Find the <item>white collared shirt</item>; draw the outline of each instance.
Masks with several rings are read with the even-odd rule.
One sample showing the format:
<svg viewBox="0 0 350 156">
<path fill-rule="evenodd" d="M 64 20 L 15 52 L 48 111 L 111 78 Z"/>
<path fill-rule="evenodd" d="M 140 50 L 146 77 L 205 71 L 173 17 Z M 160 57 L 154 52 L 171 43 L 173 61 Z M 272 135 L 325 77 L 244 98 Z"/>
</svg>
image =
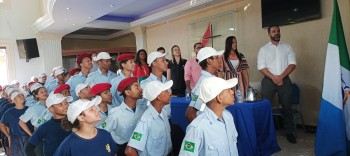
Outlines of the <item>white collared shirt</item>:
<svg viewBox="0 0 350 156">
<path fill-rule="evenodd" d="M 257 66 L 258 70 L 260 70 L 264 68 L 266 68 L 274 75 L 281 75 L 290 64 L 295 64 L 296 66 L 296 61 L 295 54 L 291 46 L 288 44 L 281 42 L 276 46 L 270 42 L 260 48 L 257 60 Z"/>
</svg>

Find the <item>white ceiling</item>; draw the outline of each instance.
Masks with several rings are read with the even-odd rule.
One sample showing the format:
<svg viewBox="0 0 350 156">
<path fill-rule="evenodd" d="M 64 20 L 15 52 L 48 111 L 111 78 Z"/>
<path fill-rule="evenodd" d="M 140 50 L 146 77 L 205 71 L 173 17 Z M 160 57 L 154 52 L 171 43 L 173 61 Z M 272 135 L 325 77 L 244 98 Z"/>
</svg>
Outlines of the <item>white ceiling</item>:
<svg viewBox="0 0 350 156">
<path fill-rule="evenodd" d="M 58 33 L 68 38 L 106 39 L 109 39 L 130 33 L 130 29 L 134 27 L 143 26 L 159 22 L 179 16 L 200 9 L 229 0 L 45 0 L 45 15 L 37 20 L 31 27 L 37 32 L 45 32 Z M 121 30 L 113 34 L 107 35 L 98 35 L 74 34 L 69 34 L 82 28 L 99 28 Z"/>
</svg>

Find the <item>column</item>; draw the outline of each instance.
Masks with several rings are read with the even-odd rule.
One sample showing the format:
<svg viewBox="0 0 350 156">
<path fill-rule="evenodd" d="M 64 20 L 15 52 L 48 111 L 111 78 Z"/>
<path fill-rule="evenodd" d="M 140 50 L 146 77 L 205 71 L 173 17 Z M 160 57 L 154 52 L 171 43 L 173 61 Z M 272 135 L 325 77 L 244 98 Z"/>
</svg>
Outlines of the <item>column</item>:
<svg viewBox="0 0 350 156">
<path fill-rule="evenodd" d="M 40 57 L 44 58 L 43 59 L 44 72 L 49 75 L 50 74 L 51 74 L 53 67 L 60 66 L 62 66 L 62 53 L 61 40 L 63 35 L 59 34 L 49 33 L 38 33 L 37 36 L 37 40 Z"/>
<path fill-rule="evenodd" d="M 130 30 L 130 31 L 134 33 L 136 41 L 136 48 L 137 50 L 141 49 L 145 49 L 147 51 L 146 33 L 146 28 L 144 27 L 135 27 Z"/>
</svg>

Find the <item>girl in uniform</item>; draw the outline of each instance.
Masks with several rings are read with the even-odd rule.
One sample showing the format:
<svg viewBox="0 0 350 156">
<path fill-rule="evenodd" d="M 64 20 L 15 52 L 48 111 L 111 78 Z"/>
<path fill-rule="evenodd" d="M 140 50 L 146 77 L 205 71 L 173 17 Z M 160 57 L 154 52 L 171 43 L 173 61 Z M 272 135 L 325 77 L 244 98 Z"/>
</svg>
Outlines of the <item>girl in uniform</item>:
<svg viewBox="0 0 350 156">
<path fill-rule="evenodd" d="M 101 120 L 101 116 L 99 113 L 99 109 L 95 106 L 101 102 L 102 98 L 98 96 L 91 101 L 89 100 L 79 100 L 69 105 L 67 113 L 67 118 L 63 118 L 62 124 L 63 128 L 69 131 L 71 131 L 74 127 L 75 131 L 64 139 L 64 140 L 55 152 L 54 156 L 84 156 L 88 155 L 105 156 L 116 156 L 117 146 L 110 135 L 107 131 L 100 129 L 94 127 Z"/>
</svg>

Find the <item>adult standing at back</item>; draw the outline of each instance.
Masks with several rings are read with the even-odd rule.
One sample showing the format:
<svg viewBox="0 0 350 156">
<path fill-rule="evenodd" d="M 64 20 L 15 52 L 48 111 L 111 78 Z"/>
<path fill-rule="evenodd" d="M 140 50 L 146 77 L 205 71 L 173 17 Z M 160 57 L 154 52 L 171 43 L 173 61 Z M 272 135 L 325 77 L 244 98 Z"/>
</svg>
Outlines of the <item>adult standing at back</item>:
<svg viewBox="0 0 350 156">
<path fill-rule="evenodd" d="M 97 71 L 90 73 L 85 82 L 86 83 L 91 83 L 95 84 L 102 83 L 111 83 L 111 80 L 117 76 L 116 73 L 113 72 L 109 70 L 109 69 L 111 65 L 111 58 L 113 57 L 110 57 L 109 53 L 105 52 L 101 52 L 96 56 L 96 60 L 99 66 L 99 67 L 97 70 Z"/>
<path fill-rule="evenodd" d="M 75 90 L 78 85 L 81 84 L 85 83 L 86 79 L 88 76 L 92 67 L 91 55 L 86 53 L 79 55 L 76 59 L 76 61 L 77 65 L 81 68 L 81 72 L 77 75 L 72 76 L 66 83 L 67 84 L 69 84 L 70 88 L 70 92 L 73 98 L 73 102 L 74 101 L 78 100 L 77 94 L 76 94 Z"/>
<path fill-rule="evenodd" d="M 287 140 L 291 143 L 297 143 L 294 133 L 295 128 L 294 127 L 291 101 L 292 97 L 292 83 L 289 75 L 295 70 L 296 66 L 296 60 L 294 51 L 290 45 L 282 42 L 280 42 L 280 29 L 278 25 L 273 25 L 268 28 L 268 35 L 270 38 L 270 42 L 261 47 L 259 51 L 257 62 L 257 68 L 265 75 L 261 83 L 262 85 L 262 97 L 268 99 L 272 103 L 275 93 L 277 92 L 279 97 L 279 101 L 282 105 L 282 107 L 284 114 L 284 124 L 286 131 Z"/>
<path fill-rule="evenodd" d="M 172 95 L 179 96 L 183 96 L 185 95 L 186 85 L 184 79 L 184 67 L 187 61 L 186 59 L 182 59 L 181 55 L 181 51 L 179 46 L 178 45 L 174 45 L 171 49 L 172 59 L 169 65 L 171 73 L 171 79 L 172 79 L 174 83 L 172 87 L 171 86 L 172 91 Z"/>
<path fill-rule="evenodd" d="M 230 36 L 226 38 L 224 55 L 223 60 L 223 69 L 222 67 L 223 74 L 223 78 L 227 80 L 234 78 L 238 78 L 238 85 L 236 85 L 235 90 L 240 90 L 242 94 L 242 97 L 245 98 L 245 94 L 249 84 L 249 80 L 248 69 L 249 67 L 247 61 L 242 53 L 238 52 L 237 45 L 237 40 L 235 36 Z"/>
<path fill-rule="evenodd" d="M 135 61 L 135 70 L 132 75 L 139 78 L 139 82 L 144 79 L 148 77 L 150 73 L 150 70 L 147 63 L 147 54 L 146 50 L 142 49 L 140 49 L 137 53 Z"/>
<path fill-rule="evenodd" d="M 203 44 L 199 42 L 194 44 L 194 49 L 195 57 L 188 60 L 185 65 L 184 70 L 184 76 L 186 87 L 186 89 L 190 92 L 191 92 L 193 88 L 194 88 L 198 81 L 201 75 L 201 71 L 202 69 L 198 62 L 197 61 L 197 57 L 196 59 L 199 50 L 203 48 Z"/>
</svg>

